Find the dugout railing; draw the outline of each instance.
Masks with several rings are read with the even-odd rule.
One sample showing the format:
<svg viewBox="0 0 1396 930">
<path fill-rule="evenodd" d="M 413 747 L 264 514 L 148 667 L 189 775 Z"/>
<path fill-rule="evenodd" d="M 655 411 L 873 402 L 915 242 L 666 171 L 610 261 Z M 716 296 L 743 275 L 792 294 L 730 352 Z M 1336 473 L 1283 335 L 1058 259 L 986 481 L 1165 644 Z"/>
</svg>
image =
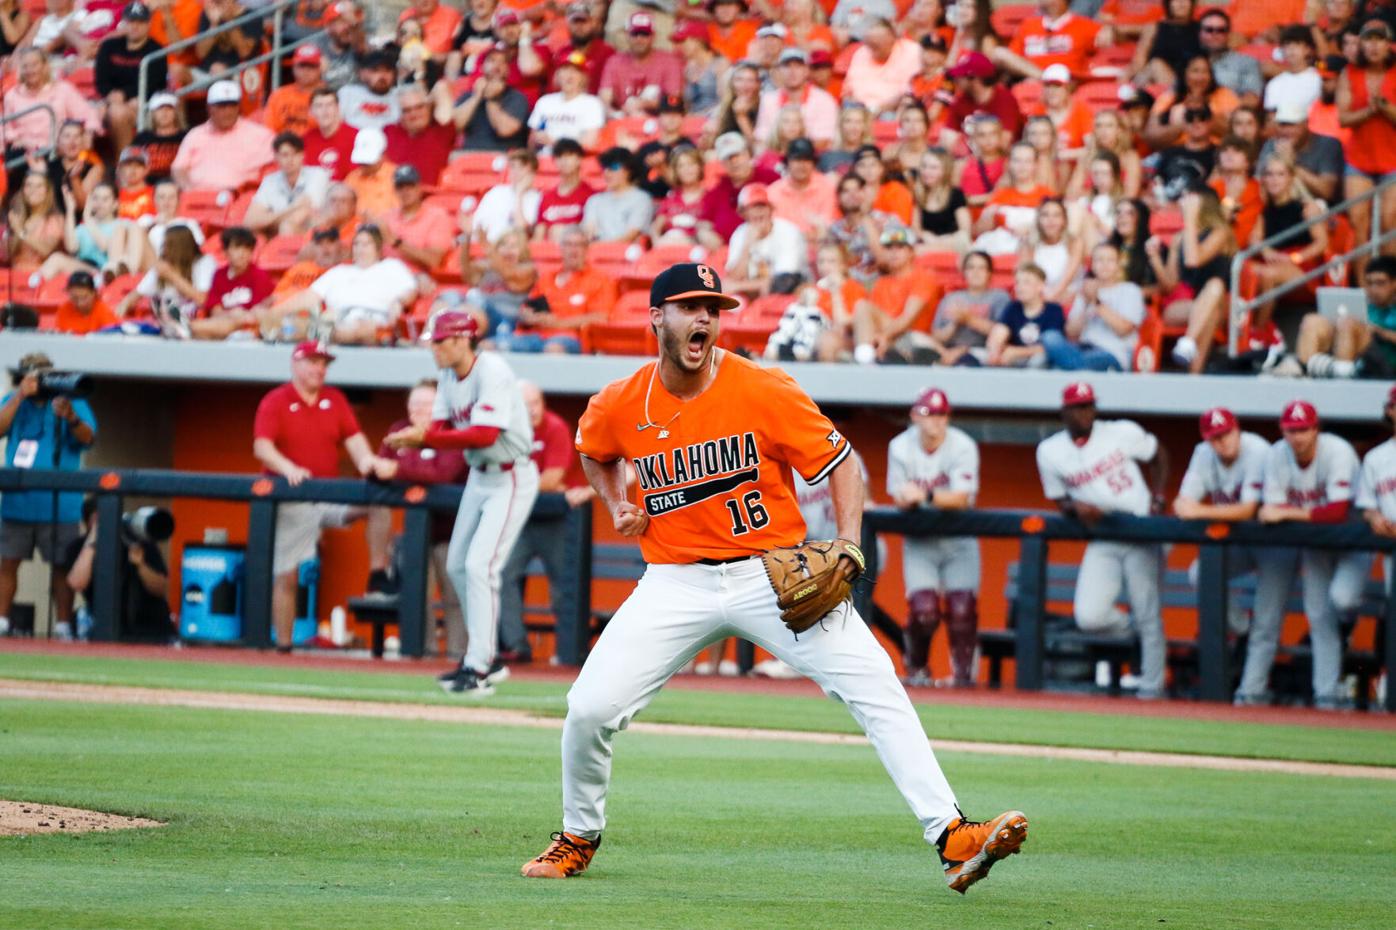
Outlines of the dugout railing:
<svg viewBox="0 0 1396 930">
<path fill-rule="evenodd" d="M 206 499 L 245 502 L 249 505 L 244 580 L 242 643 L 262 649 L 272 644 L 271 601 L 273 578 L 273 542 L 278 506 L 293 502 L 318 502 L 396 508 L 404 511 L 398 621 L 401 654 L 414 657 L 423 656 L 429 615 L 428 576 L 431 512 L 458 510 L 462 485 L 412 486 L 341 479 L 310 479 L 292 488 L 284 479 L 242 474 L 200 474 L 158 470 L 64 471 L 0 468 L 0 494 L 12 491 L 71 492 L 94 495 L 99 529 L 93 571 L 92 640 L 116 640 L 123 554 L 121 521 L 125 497 Z M 561 494 L 551 493 L 538 496 L 530 520 L 554 522 L 580 557 L 569 561 L 567 576 L 559 580 L 567 592 L 568 616 L 556 618 L 556 622 L 577 624 L 579 650 L 584 654 L 591 621 L 591 572 L 592 520 L 590 506 L 570 508 Z M 580 664 L 583 655 L 558 657 L 565 664 Z"/>
<path fill-rule="evenodd" d="M 1019 539 L 1019 572 L 1015 604 L 1015 686 L 1021 690 L 1041 690 L 1045 680 L 1046 589 L 1049 544 L 1054 541 L 1111 541 L 1198 545 L 1197 618 L 1200 695 L 1204 700 L 1230 702 L 1232 695 L 1232 668 L 1227 644 L 1228 564 L 1231 549 L 1241 546 L 1296 547 L 1371 551 L 1390 556 L 1396 549 L 1396 539 L 1375 535 L 1359 520 L 1338 524 L 1286 523 L 1215 523 L 1166 517 L 1104 516 L 1093 528 L 1059 514 L 1012 510 L 900 510 L 878 506 L 865 512 L 862 543 L 870 577 L 877 578 L 877 533 L 919 537 L 969 536 Z M 1381 624 L 1383 629 L 1381 661 L 1388 674 L 1396 664 L 1396 597 L 1387 597 Z M 860 585 L 857 589 L 857 606 L 864 617 L 872 615 L 873 585 Z M 1386 711 L 1396 711 L 1396 689 L 1388 684 L 1383 704 Z"/>
</svg>

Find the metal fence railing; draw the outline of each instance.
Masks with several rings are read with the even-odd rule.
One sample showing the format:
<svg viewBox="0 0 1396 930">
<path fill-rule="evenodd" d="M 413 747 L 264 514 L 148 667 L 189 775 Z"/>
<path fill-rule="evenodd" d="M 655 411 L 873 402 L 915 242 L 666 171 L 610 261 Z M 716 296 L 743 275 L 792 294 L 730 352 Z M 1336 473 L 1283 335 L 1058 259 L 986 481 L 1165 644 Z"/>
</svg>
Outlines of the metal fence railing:
<svg viewBox="0 0 1396 930">
<path fill-rule="evenodd" d="M 863 549 L 873 578 L 877 570 L 876 533 L 883 532 L 919 537 L 950 536 L 1017 538 L 1020 542 L 1018 585 L 1013 612 L 1017 620 L 1015 631 L 1016 688 L 1039 691 L 1044 684 L 1048 543 L 1057 540 L 1109 540 L 1148 543 L 1185 543 L 1199 546 L 1197 597 L 1198 633 L 1197 648 L 1202 699 L 1229 702 L 1232 696 L 1232 673 L 1226 639 L 1228 603 L 1228 562 L 1231 550 L 1238 546 L 1297 547 L 1373 551 L 1389 554 L 1396 550 L 1396 539 L 1374 535 L 1360 520 L 1339 524 L 1212 523 L 1167 517 L 1106 516 L 1090 529 L 1072 518 L 1033 511 L 943 511 L 925 508 L 910 512 L 876 507 L 865 513 Z M 1396 597 L 1388 597 L 1381 623 L 1385 633 L 1381 661 L 1387 672 L 1396 667 Z M 858 607 L 865 617 L 871 614 L 872 587 L 861 586 Z M 1384 701 L 1386 711 L 1396 711 L 1396 689 L 1388 686 Z"/>
<path fill-rule="evenodd" d="M 47 158 L 55 149 L 58 123 L 55 111 L 48 103 L 37 103 L 12 113 L 6 113 L 0 120 L 0 127 L 33 113 L 42 111 L 48 113 L 50 124 L 49 145 L 38 153 Z M 23 162 L 30 153 L 6 160 L 5 166 L 6 170 Z"/>
<path fill-rule="evenodd" d="M 1228 352 L 1233 357 L 1238 354 L 1241 331 L 1247 315 L 1257 307 L 1280 298 L 1325 276 L 1334 268 L 1342 266 L 1362 255 L 1375 256 L 1381 247 L 1396 238 L 1396 230 L 1381 232 L 1380 197 L 1396 183 L 1396 178 L 1390 178 L 1370 190 L 1332 207 L 1314 219 L 1277 232 L 1260 243 L 1241 250 L 1232 258 L 1230 272 L 1230 317 Z M 1239 293 L 1241 276 L 1245 263 L 1266 249 L 1275 247 L 1298 236 L 1314 223 L 1325 222 L 1350 212 L 1353 208 L 1370 203 L 1372 216 L 1369 239 L 1344 253 L 1329 259 L 1310 271 L 1249 300 L 1243 300 Z"/>
<path fill-rule="evenodd" d="M 213 475 L 151 470 L 123 471 L 61 471 L 0 468 L 0 493 L 19 490 L 76 492 L 95 495 L 99 530 L 94 564 L 91 638 L 99 640 L 117 639 L 123 553 L 121 521 L 124 497 L 216 499 L 247 502 L 250 507 L 246 549 L 242 643 L 254 647 L 271 646 L 272 558 L 277 509 L 281 503 L 313 501 L 404 509 L 404 527 L 400 545 L 405 547 L 398 605 L 399 631 L 402 655 L 423 656 L 429 611 L 428 576 L 431 512 L 458 509 L 462 487 L 386 485 L 361 481 L 312 479 L 292 488 L 282 479 L 251 475 Z M 560 581 L 568 590 L 569 616 L 556 618 L 557 623 L 577 623 L 579 650 L 586 651 L 591 617 L 591 512 L 589 507 L 570 508 L 561 494 L 541 494 L 530 519 L 556 522 L 582 557 L 569 561 L 570 574 Z M 565 663 L 580 664 L 581 655 L 558 657 Z"/>
</svg>

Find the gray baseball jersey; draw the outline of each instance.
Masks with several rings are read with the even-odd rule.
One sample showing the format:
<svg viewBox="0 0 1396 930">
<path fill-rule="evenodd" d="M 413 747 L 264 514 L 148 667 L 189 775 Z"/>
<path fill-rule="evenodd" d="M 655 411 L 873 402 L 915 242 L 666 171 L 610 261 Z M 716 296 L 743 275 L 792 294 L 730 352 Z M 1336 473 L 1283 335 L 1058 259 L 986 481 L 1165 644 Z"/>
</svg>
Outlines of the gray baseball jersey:
<svg viewBox="0 0 1396 930">
<path fill-rule="evenodd" d="M 465 429 L 472 426 L 491 426 L 501 430 L 499 437 L 490 446 L 465 450 L 465 458 L 471 467 L 512 462 L 528 458 L 532 449 L 533 431 L 515 375 L 499 353 L 487 351 L 478 354 L 471 369 L 463 379 L 451 369 L 440 369 L 433 420 L 449 420 L 455 429 Z"/>
<path fill-rule="evenodd" d="M 1265 465 L 1271 444 L 1255 433 L 1242 432 L 1237 458 L 1230 464 L 1223 463 L 1208 442 L 1197 443 L 1181 484 L 1178 496 L 1196 501 L 1221 505 L 1241 503 L 1257 503 L 1262 499 Z"/>
<path fill-rule="evenodd" d="M 1311 508 L 1354 499 L 1360 472 L 1360 464 L 1354 449 L 1346 440 L 1329 433 L 1320 433 L 1314 460 L 1306 467 L 1299 466 L 1287 441 L 1282 438 L 1273 444 L 1267 457 L 1264 481 L 1263 502 L 1268 505 L 1284 505 Z"/>
<path fill-rule="evenodd" d="M 1157 439 L 1132 420 L 1095 421 L 1091 434 L 1084 443 L 1079 444 L 1063 429 L 1038 444 L 1036 457 L 1044 493 L 1049 500 L 1067 499 L 1096 506 L 1105 511 L 1145 515 L 1150 512 L 1151 494 L 1137 463 L 1153 460 L 1158 448 Z"/>
<path fill-rule="evenodd" d="M 892 439 L 888 448 L 887 491 L 892 495 L 906 483 L 915 483 L 930 495 L 939 490 L 968 493 L 970 507 L 974 504 L 979 485 L 979 451 L 975 441 L 959 428 L 948 427 L 945 438 L 934 452 L 927 452 L 922 444 L 919 430 L 914 424 Z M 924 590 L 941 591 L 978 590 L 980 578 L 979 543 L 973 537 L 916 538 L 907 537 L 904 541 L 903 558 L 904 583 L 908 593 Z"/>
<path fill-rule="evenodd" d="M 1376 510 L 1387 519 L 1396 519 L 1396 438 L 1385 442 L 1368 452 L 1361 465 L 1359 488 L 1355 505 L 1362 510 Z"/>
</svg>

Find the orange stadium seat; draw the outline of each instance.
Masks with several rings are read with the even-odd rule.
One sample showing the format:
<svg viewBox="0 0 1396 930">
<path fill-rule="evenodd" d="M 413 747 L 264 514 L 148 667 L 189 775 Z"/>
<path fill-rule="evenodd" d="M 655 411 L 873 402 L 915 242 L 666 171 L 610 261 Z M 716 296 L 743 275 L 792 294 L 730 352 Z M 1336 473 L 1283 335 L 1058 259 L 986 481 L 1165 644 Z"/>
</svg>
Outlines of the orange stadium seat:
<svg viewBox="0 0 1396 930">
<path fill-rule="evenodd" d="M 649 294 L 642 291 L 632 291 L 621 296 L 611 311 L 608 321 L 588 327 L 587 340 L 593 351 L 603 354 L 628 355 L 651 355 L 657 350 L 657 343 L 649 323 Z"/>
<path fill-rule="evenodd" d="M 1010 89 L 1024 115 L 1029 113 L 1041 106 L 1043 89 L 1041 81 L 1029 80 L 1023 80 Z"/>
<path fill-rule="evenodd" d="M 295 263 L 298 254 L 308 241 L 306 236 L 286 235 L 278 235 L 265 242 L 259 249 L 256 256 L 256 262 L 265 271 L 278 275 L 290 268 Z"/>
<path fill-rule="evenodd" d="M 1145 318 L 1139 328 L 1138 339 L 1133 360 L 1134 371 L 1142 372 L 1158 372 L 1164 332 L 1162 318 L 1152 306 L 1147 309 Z"/>
<path fill-rule="evenodd" d="M 878 120 L 873 123 L 872 130 L 874 144 L 884 148 L 893 144 L 897 141 L 899 134 L 899 126 L 896 121 L 888 120 Z"/>
<path fill-rule="evenodd" d="M 1023 21 L 1038 13 L 1037 7 L 1031 4 L 1012 4 L 999 7 L 992 12 L 991 23 L 995 32 L 1006 39 L 1012 36 Z"/>
<path fill-rule="evenodd" d="M 720 343 L 723 347 L 734 350 L 745 349 L 756 356 L 763 352 L 771 334 L 777 326 L 785 310 L 795 299 L 793 295 L 768 295 L 746 304 L 733 313 L 725 320 L 721 330 Z"/>
<path fill-rule="evenodd" d="M 213 234 L 227 226 L 228 209 L 234 199 L 227 191 L 192 189 L 183 192 L 180 197 L 179 216 L 196 220 L 209 236 L 210 240 L 216 238 Z"/>
</svg>

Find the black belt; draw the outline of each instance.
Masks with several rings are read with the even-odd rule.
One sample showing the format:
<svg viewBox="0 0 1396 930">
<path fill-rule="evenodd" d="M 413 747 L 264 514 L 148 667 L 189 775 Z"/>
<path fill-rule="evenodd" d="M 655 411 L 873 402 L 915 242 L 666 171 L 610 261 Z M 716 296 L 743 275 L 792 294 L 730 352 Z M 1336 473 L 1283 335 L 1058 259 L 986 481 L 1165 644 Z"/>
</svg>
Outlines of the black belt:
<svg viewBox="0 0 1396 930">
<path fill-rule="evenodd" d="M 744 555 L 723 559 L 715 559 L 705 558 L 696 560 L 696 564 L 708 566 L 716 566 L 736 563 L 759 557 L 755 555 Z"/>
</svg>

